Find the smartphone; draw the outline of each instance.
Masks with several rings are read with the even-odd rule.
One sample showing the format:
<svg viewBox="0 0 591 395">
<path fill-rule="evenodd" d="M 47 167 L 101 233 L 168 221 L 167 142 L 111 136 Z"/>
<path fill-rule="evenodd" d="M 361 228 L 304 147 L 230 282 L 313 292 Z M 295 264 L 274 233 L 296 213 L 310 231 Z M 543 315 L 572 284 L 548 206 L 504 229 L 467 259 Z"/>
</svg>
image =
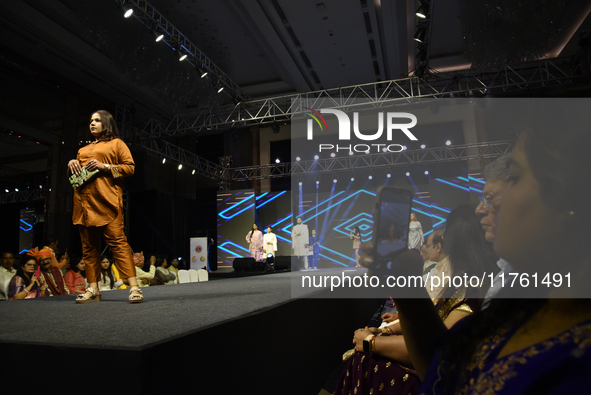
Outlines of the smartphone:
<svg viewBox="0 0 591 395">
<path fill-rule="evenodd" d="M 410 216 L 412 205 L 412 193 L 408 190 L 385 186 L 378 188 L 376 209 L 374 213 L 373 220 L 374 224 L 373 239 L 374 258 L 382 259 L 407 248 L 409 228 Z"/>
<path fill-rule="evenodd" d="M 36 276 L 34 277 L 40 278 L 41 276 L 40 269 L 40 265 L 37 265 L 34 275 Z"/>
</svg>

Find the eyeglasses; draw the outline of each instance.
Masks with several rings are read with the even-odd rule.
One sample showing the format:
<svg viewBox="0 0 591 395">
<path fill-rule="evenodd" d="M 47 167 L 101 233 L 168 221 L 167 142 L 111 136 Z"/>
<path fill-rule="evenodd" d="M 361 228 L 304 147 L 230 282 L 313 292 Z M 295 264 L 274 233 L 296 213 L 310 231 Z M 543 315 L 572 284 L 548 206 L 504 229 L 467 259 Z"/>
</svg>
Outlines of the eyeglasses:
<svg viewBox="0 0 591 395">
<path fill-rule="evenodd" d="M 480 203 L 483 204 L 483 208 L 487 209 L 491 207 L 492 207 L 492 202 L 493 196 L 489 195 L 480 195 L 479 198 Z"/>
<path fill-rule="evenodd" d="M 42 259 L 38 262 L 41 264 L 49 262 L 53 261 L 52 260 L 51 258 L 44 258 L 46 259 Z"/>
</svg>

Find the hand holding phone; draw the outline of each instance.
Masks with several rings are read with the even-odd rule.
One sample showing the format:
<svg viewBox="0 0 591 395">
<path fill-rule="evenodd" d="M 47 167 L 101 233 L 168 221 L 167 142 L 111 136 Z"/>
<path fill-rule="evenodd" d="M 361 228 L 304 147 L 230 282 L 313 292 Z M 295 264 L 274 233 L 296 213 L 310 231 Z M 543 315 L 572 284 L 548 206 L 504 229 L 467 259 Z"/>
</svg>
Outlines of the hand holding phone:
<svg viewBox="0 0 591 395">
<path fill-rule="evenodd" d="M 410 191 L 403 189 L 383 186 L 378 189 L 376 210 L 373 217 L 374 226 L 373 233 L 373 251 L 374 259 L 383 260 L 389 257 L 391 258 L 397 253 L 407 248 L 408 238 L 408 231 L 412 200 L 412 196 Z"/>
</svg>

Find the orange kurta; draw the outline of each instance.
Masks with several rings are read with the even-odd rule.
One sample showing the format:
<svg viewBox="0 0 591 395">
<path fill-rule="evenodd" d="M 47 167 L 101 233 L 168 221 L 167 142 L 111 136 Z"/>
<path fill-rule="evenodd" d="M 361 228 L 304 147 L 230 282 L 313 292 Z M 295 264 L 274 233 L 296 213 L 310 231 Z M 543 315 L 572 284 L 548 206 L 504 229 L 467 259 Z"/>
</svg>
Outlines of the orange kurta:
<svg viewBox="0 0 591 395">
<path fill-rule="evenodd" d="M 132 253 L 123 230 L 122 177 L 134 175 L 135 166 L 132 156 L 126 144 L 121 140 L 117 138 L 110 141 L 97 141 L 82 148 L 78 151 L 77 160 L 83 166 L 93 159 L 110 165 L 110 171 L 100 171 L 88 184 L 74 192 L 73 223 L 79 226 L 88 283 L 97 282 L 100 278 L 100 255 L 101 241 L 103 237 L 111 248 L 116 266 L 123 278 L 135 277 L 135 269 L 132 257 Z"/>
<path fill-rule="evenodd" d="M 126 177 L 134 174 L 135 164 L 128 147 L 121 139 L 116 138 L 110 141 L 98 141 L 81 148 L 78 152 L 77 159 L 82 167 L 93 159 L 111 166 L 111 172 L 100 171 L 90 183 L 74 192 L 73 221 L 74 225 L 93 226 L 103 226 L 112 222 L 118 215 L 118 210 L 123 208 L 122 197 L 122 182 L 121 177 Z"/>
</svg>

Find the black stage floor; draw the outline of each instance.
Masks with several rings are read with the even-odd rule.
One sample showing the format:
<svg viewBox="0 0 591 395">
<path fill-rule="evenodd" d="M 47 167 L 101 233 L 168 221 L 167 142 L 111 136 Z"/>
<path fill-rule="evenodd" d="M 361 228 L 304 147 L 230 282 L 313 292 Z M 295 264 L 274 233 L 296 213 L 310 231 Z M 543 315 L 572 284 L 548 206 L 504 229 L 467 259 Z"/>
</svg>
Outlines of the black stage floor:
<svg viewBox="0 0 591 395">
<path fill-rule="evenodd" d="M 127 301 L 128 292 L 124 290 L 106 291 L 100 303 L 76 304 L 72 295 L 25 301 L 11 301 L 0 303 L 0 349 L 5 362 L 15 361 L 10 370 L 11 381 L 39 382 L 47 391 L 49 383 L 60 383 L 69 388 L 77 388 L 86 393 L 103 393 L 108 388 L 116 388 L 115 393 L 164 393 L 196 391 L 205 394 L 232 394 L 255 391 L 259 394 L 317 394 L 332 371 L 339 363 L 341 354 L 350 347 L 353 331 L 367 322 L 379 304 L 377 300 L 291 299 L 291 278 L 301 274 L 288 272 L 256 276 L 222 279 L 205 282 L 143 288 L 145 303 L 130 305 Z"/>
</svg>

